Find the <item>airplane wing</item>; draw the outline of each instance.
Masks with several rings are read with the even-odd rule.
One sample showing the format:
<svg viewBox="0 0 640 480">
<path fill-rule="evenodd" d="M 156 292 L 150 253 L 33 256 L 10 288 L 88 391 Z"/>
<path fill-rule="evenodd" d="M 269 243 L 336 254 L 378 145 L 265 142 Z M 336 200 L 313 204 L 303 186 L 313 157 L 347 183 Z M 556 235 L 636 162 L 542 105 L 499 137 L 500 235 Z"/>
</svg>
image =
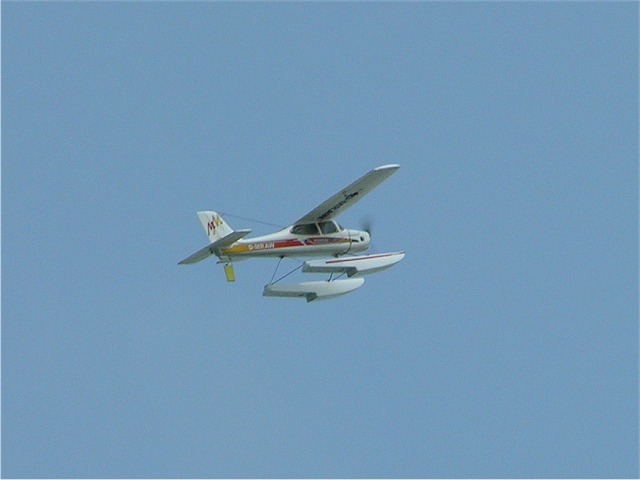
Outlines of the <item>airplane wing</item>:
<svg viewBox="0 0 640 480">
<path fill-rule="evenodd" d="M 296 221 L 295 224 L 304 223 L 310 223 L 329 220 L 332 219 L 354 204 L 397 170 L 400 166 L 396 164 L 391 164 L 378 167 L 372 170 L 322 203 L 317 207 Z"/>
</svg>

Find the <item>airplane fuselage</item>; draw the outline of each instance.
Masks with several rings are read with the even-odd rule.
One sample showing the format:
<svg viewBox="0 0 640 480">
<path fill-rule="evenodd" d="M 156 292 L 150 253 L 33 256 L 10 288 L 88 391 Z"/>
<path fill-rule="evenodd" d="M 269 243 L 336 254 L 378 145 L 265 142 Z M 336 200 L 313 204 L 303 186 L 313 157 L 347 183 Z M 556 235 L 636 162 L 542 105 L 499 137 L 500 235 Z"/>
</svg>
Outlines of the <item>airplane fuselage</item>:
<svg viewBox="0 0 640 480">
<path fill-rule="evenodd" d="M 221 249 L 220 254 L 221 259 L 238 260 L 246 258 L 265 257 L 311 257 L 332 255 L 336 256 L 364 251 L 369 247 L 370 237 L 369 232 L 344 228 L 332 233 L 322 233 L 319 229 L 316 234 L 298 234 L 294 233 L 296 225 L 271 234 L 241 240 L 228 247 Z"/>
</svg>

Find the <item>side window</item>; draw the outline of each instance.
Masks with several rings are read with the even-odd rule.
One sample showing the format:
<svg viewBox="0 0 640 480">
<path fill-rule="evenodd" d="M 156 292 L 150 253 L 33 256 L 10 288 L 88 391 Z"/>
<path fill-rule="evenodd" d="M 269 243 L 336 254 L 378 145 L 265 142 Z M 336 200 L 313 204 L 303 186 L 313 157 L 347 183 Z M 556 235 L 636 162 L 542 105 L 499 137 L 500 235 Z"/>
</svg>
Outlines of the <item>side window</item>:
<svg viewBox="0 0 640 480">
<path fill-rule="evenodd" d="M 300 224 L 292 227 L 291 232 L 292 234 L 303 235 L 316 235 L 319 233 L 316 224 Z"/>
<path fill-rule="evenodd" d="M 322 233 L 325 234 L 335 233 L 339 230 L 338 229 L 333 221 L 326 221 L 328 222 L 323 222 L 319 223 L 320 228 Z"/>
</svg>

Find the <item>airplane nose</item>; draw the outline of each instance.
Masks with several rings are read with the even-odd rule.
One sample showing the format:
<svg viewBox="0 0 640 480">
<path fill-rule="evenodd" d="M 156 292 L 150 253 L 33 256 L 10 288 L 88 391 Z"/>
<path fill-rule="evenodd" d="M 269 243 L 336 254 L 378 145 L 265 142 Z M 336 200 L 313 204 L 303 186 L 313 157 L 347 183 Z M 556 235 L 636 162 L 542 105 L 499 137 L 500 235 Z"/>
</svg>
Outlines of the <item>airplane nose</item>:
<svg viewBox="0 0 640 480">
<path fill-rule="evenodd" d="M 365 249 L 369 246 L 371 239 L 369 232 L 362 230 L 350 230 L 350 235 L 353 240 L 358 242 L 356 245 L 360 245 L 360 249 Z"/>
<path fill-rule="evenodd" d="M 367 245 L 369 244 L 371 239 L 370 234 L 366 231 L 361 231 L 360 234 L 360 241 Z"/>
</svg>

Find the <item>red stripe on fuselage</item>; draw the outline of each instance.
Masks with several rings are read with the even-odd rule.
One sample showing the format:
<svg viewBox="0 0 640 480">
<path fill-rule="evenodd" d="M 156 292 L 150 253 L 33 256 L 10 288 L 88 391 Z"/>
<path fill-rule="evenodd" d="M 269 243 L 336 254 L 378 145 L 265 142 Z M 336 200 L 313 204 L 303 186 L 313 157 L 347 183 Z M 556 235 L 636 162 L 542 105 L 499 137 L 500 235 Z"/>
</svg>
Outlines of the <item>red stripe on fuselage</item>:
<svg viewBox="0 0 640 480">
<path fill-rule="evenodd" d="M 324 245 L 338 243 L 345 243 L 350 241 L 349 239 L 345 238 L 321 237 L 315 237 L 313 238 L 309 238 L 304 241 L 305 244 L 311 246 L 320 245 Z"/>
<path fill-rule="evenodd" d="M 283 248 L 294 247 L 303 246 L 304 244 L 300 241 L 296 239 L 287 239 L 289 240 L 275 241 L 274 244 L 274 248 Z"/>
</svg>

